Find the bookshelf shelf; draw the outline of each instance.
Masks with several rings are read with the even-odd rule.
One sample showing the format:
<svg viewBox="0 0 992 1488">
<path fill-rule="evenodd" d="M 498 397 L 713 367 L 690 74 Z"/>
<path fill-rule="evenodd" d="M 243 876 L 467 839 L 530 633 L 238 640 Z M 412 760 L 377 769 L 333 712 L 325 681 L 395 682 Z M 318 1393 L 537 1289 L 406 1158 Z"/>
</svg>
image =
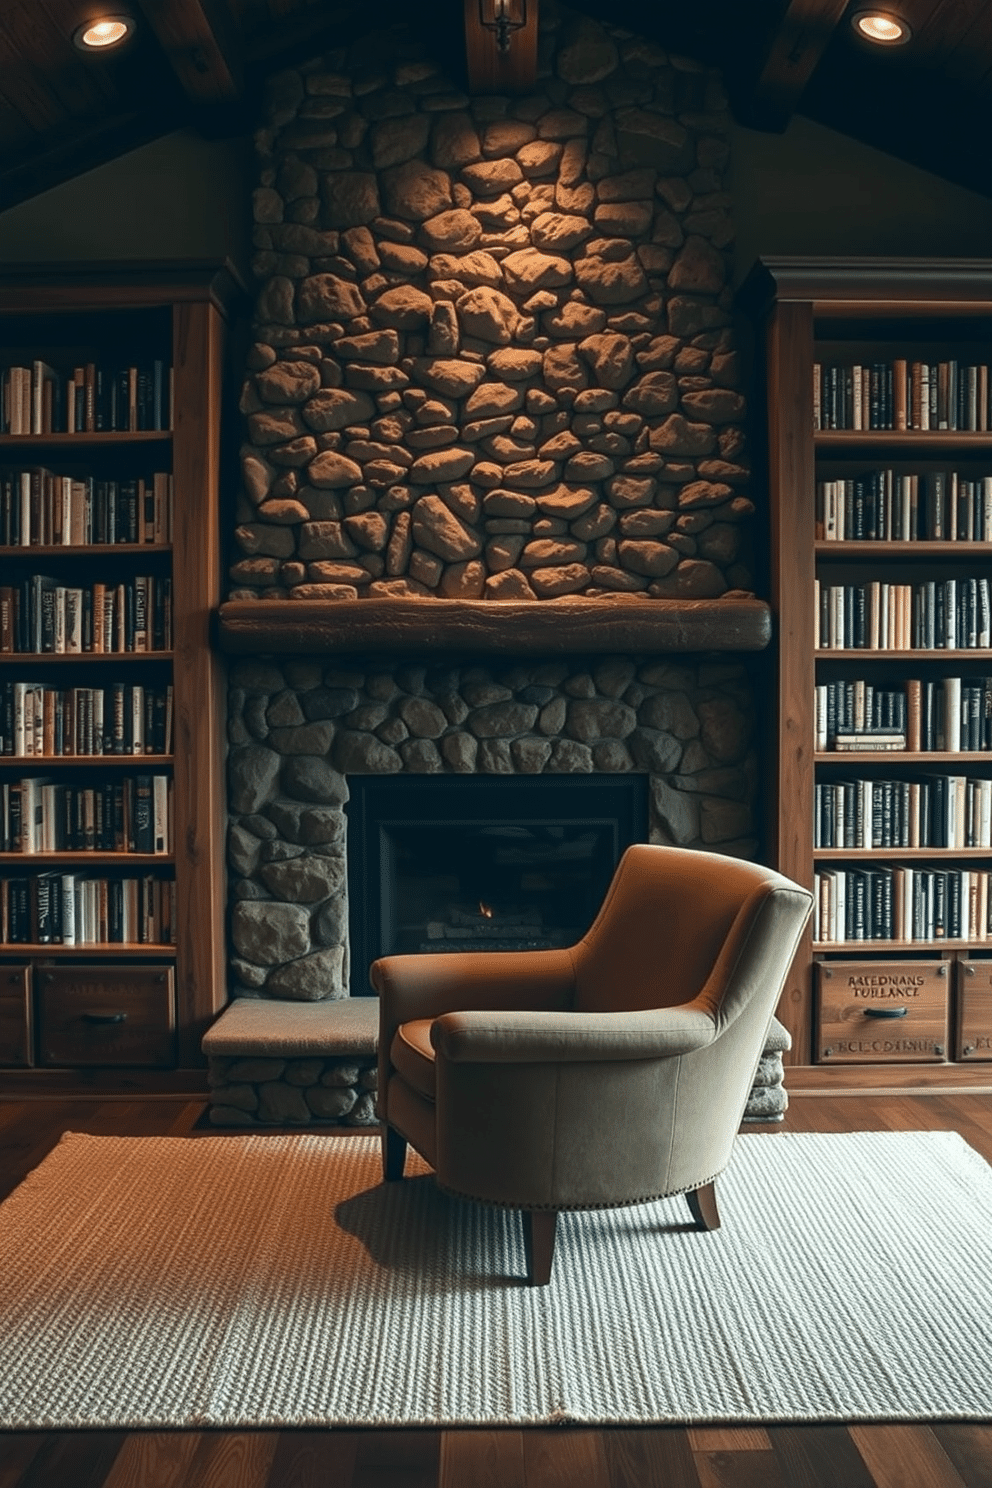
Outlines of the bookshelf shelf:
<svg viewBox="0 0 992 1488">
<path fill-rule="evenodd" d="M 72 945 L 65 945 L 41 943 L 25 943 L 7 944 L 2 947 L 6 957 L 14 956 L 18 959 L 30 957 L 46 961 L 52 958 L 78 960 L 88 957 L 96 957 L 100 959 L 131 960 L 174 958 L 176 947 L 170 943 L 152 943 L 86 942 Z"/>
<path fill-rule="evenodd" d="M 963 938 L 941 939 L 931 941 L 911 940 L 869 940 L 837 942 L 823 941 L 812 941 L 812 950 L 818 954 L 853 957 L 862 952 L 886 953 L 897 952 L 912 952 L 916 956 L 929 956 L 974 950 L 988 952 L 990 948 L 988 941 Z"/>
<path fill-rule="evenodd" d="M 894 662 L 920 661 L 928 663 L 939 662 L 958 666 L 965 665 L 973 670 L 975 666 L 992 666 L 992 651 L 985 649 L 965 648 L 927 650 L 915 648 L 895 649 L 874 649 L 866 648 L 817 648 L 813 653 L 815 659 L 827 661 L 846 658 L 859 660 Z"/>
<path fill-rule="evenodd" d="M 169 555 L 172 551 L 172 543 L 67 544 L 53 545 L 0 545 L 0 558 L 11 560 L 33 560 L 40 557 L 89 557 L 120 556 Z"/>
<path fill-rule="evenodd" d="M 896 750 L 819 751 L 814 754 L 814 763 L 820 765 L 835 765 L 850 771 L 856 763 L 895 765 L 895 762 L 912 764 L 918 768 L 945 763 L 958 765 L 962 770 L 969 766 L 985 764 L 992 764 L 992 750 L 963 751 L 931 750 Z"/>
<path fill-rule="evenodd" d="M 0 666 L 22 665 L 39 666 L 88 666 L 92 664 L 103 666 L 126 665 L 137 663 L 173 664 L 175 657 L 174 651 L 74 652 L 37 652 L 20 651 L 0 653 Z"/>
<path fill-rule="evenodd" d="M 175 859 L 172 854 L 156 854 L 102 851 L 74 851 L 65 850 L 58 852 L 0 852 L 0 867 L 18 866 L 23 869 L 65 866 L 69 868 L 108 866 L 131 869 L 168 867 L 174 865 Z"/>
<path fill-rule="evenodd" d="M 210 616 L 221 598 L 222 566 L 218 525 L 221 410 L 227 318 L 244 293 L 229 265 L 194 261 L 80 270 L 70 266 L 9 266 L 0 276 L 0 465 L 5 483 L 1 489 L 0 602 L 10 605 L 0 645 L 0 707 L 14 710 L 4 749 L 30 743 L 88 749 L 95 740 L 150 739 L 159 753 L 2 753 L 0 763 L 5 846 L 21 843 L 20 801 L 48 788 L 67 811 L 95 812 L 96 840 L 152 844 L 140 776 L 153 776 L 153 819 L 164 777 L 174 850 L 167 853 L 110 851 L 0 852 L 0 962 L 21 991 L 14 1017 L 24 1020 L 8 1063 L 0 1071 L 0 1091 L 50 1076 L 54 1065 L 81 1087 L 92 1079 L 92 1053 L 53 1052 L 41 1031 L 51 991 L 42 968 L 57 960 L 61 987 L 97 986 L 104 961 L 108 988 L 140 984 L 150 960 L 165 964 L 155 1015 L 170 1034 L 155 1060 L 200 1083 L 202 1035 L 226 999 L 223 856 L 225 735 L 221 671 L 210 644 Z M 107 899 L 112 925 L 170 933 L 170 942 L 58 942 L 37 931 L 72 934 L 71 916 L 92 935 L 94 896 Z M 149 639 L 165 640 L 163 650 L 14 650 L 18 640 L 46 646 L 91 642 L 142 634 L 145 615 Z M 55 840 L 88 841 L 76 817 Z M 108 1055 L 105 1086 L 125 1077 Z M 172 423 L 170 428 L 137 428 L 138 423 Z M 98 420 L 127 427 L 92 429 Z"/>
<path fill-rule="evenodd" d="M 139 771 L 152 771 L 172 766 L 174 762 L 173 754 L 75 754 L 71 755 L 0 755 L 0 769 L 15 770 L 22 774 L 25 768 L 42 770 L 70 768 L 74 770 L 80 768 L 102 771 L 108 768 L 121 768 Z"/>
<path fill-rule="evenodd" d="M 102 446 L 147 445 L 168 445 L 174 437 L 172 430 L 140 430 L 136 431 L 108 431 L 14 435 L 6 434 L 0 435 L 0 459 L 5 450 L 15 451 L 37 449 L 68 451 L 75 449 L 87 450 Z"/>
<path fill-rule="evenodd" d="M 845 541 L 817 540 L 814 544 L 814 553 L 818 560 L 835 559 L 839 561 L 862 560 L 876 561 L 882 558 L 918 559 L 925 560 L 967 559 L 973 562 L 977 558 L 988 558 L 989 547 L 987 543 L 964 540 L 933 541 L 927 540 L 898 541 L 894 540 Z"/>
<path fill-rule="evenodd" d="M 896 862 L 911 860 L 930 862 L 939 854 L 943 862 L 949 865 L 961 860 L 988 861 L 991 849 L 978 847 L 958 848 L 945 848 L 922 847 L 918 848 L 874 847 L 870 849 L 844 848 L 813 848 L 812 853 L 813 862 L 824 861 L 840 862 L 851 861 L 870 863 L 875 861 Z"/>
<path fill-rule="evenodd" d="M 992 463 L 992 261 L 969 261 L 968 293 L 947 294 L 961 274 L 956 261 L 782 258 L 760 260 L 742 287 L 739 302 L 759 328 L 759 367 L 766 397 L 767 469 L 770 503 L 770 587 L 777 634 L 767 764 L 768 856 L 778 869 L 815 891 L 815 915 L 791 969 L 778 1014 L 793 1034 L 793 1063 L 818 1063 L 833 1040 L 822 1035 L 827 1009 L 818 992 L 817 961 L 843 959 L 854 986 L 862 956 L 864 973 L 927 977 L 936 961 L 992 958 L 992 847 L 816 847 L 816 842 L 866 841 L 869 825 L 888 840 L 988 841 L 992 752 L 986 701 L 992 696 L 992 650 L 988 643 L 992 544 L 987 540 Z M 835 749 L 824 744 L 842 733 L 859 740 L 883 731 L 941 747 Z M 854 1039 L 865 1011 L 852 991 L 846 1004 L 833 977 L 829 1016 L 847 1019 Z M 939 979 L 948 1019 L 960 1017 L 961 977 Z M 888 1055 L 866 1035 L 851 1063 L 885 1064 Z M 821 645 L 854 634 L 877 645 Z M 946 1061 L 946 1040 L 938 1041 L 931 1057 Z"/>
<path fill-rule="evenodd" d="M 896 450 L 914 454 L 926 453 L 943 455 L 954 454 L 970 455 L 992 453 L 992 433 L 961 430 L 816 430 L 813 435 L 814 450 L 819 454 L 841 455 L 851 452 L 873 451 L 879 454 Z"/>
</svg>

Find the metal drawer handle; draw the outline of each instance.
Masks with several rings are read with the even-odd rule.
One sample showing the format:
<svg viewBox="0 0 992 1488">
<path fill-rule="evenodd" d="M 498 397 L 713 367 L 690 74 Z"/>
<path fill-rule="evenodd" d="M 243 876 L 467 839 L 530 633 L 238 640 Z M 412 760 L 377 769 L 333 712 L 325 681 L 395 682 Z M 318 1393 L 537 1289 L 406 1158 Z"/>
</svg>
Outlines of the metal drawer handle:
<svg viewBox="0 0 992 1488">
<path fill-rule="evenodd" d="M 907 1016 L 909 1011 L 907 1007 L 889 1007 L 885 1008 L 868 1007 L 863 1010 L 866 1017 L 885 1019 L 892 1019 L 901 1018 Z"/>
<path fill-rule="evenodd" d="M 126 1021 L 127 1015 L 125 1011 L 107 1012 L 95 1012 L 90 1011 L 82 1013 L 82 1020 L 87 1023 L 100 1025 L 119 1024 Z"/>
</svg>

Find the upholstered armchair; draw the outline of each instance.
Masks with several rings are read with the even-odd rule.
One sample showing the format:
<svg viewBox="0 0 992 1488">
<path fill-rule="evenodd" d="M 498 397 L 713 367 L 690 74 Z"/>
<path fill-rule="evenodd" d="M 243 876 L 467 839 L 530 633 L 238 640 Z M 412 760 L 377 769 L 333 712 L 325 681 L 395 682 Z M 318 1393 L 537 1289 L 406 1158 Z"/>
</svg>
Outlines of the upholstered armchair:
<svg viewBox="0 0 992 1488">
<path fill-rule="evenodd" d="M 684 1192 L 698 1228 L 719 1227 L 715 1183 L 728 1161 L 775 1007 L 813 901 L 810 892 L 767 868 L 712 853 L 637 844 L 625 852 L 595 923 L 576 946 L 557 950 L 391 956 L 375 961 L 369 974 L 380 999 L 378 1112 L 382 1123 L 385 1179 L 401 1179 L 408 1142 L 433 1166 L 439 1186 L 456 1195 L 522 1210 L 529 1282 L 542 1285 L 550 1279 L 558 1210 L 629 1205 Z"/>
</svg>

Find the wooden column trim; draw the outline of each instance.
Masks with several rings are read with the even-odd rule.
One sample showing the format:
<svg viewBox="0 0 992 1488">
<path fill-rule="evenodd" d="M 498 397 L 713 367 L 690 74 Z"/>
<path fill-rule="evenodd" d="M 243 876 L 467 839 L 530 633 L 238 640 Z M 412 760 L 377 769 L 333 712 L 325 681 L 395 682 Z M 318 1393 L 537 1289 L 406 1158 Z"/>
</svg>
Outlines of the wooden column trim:
<svg viewBox="0 0 992 1488">
<path fill-rule="evenodd" d="M 220 460 L 220 408 L 224 325 L 221 315 L 209 301 L 175 305 L 173 340 L 176 395 L 174 422 L 174 767 L 175 821 L 186 828 L 175 842 L 179 938 L 176 949 L 180 1039 L 179 1064 L 191 1068 L 203 1062 L 199 1044 L 212 1016 L 226 1002 L 224 843 L 225 797 L 225 713 L 219 661 L 210 647 L 211 615 L 219 600 L 221 567 L 217 514 Z"/>
<path fill-rule="evenodd" d="M 778 741 L 769 764 L 769 801 L 773 812 L 768 835 L 773 867 L 812 890 L 812 833 L 814 790 L 814 740 L 811 722 L 815 673 L 813 656 L 814 590 L 813 501 L 815 478 L 812 418 L 813 308 L 811 302 L 787 302 L 776 305 L 767 324 L 771 593 L 776 620 L 776 655 L 775 718 L 771 736 Z M 792 1057 L 799 1064 L 810 1060 L 812 1047 L 811 928 L 806 928 L 787 980 L 777 1014 L 793 1037 Z"/>
</svg>

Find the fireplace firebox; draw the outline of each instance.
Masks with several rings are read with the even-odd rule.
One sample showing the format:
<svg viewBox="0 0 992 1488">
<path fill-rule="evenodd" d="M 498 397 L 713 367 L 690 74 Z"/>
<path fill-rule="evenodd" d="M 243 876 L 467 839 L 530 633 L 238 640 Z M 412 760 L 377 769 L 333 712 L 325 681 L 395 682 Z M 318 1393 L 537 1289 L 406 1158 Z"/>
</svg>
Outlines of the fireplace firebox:
<svg viewBox="0 0 992 1488">
<path fill-rule="evenodd" d="M 543 949 L 573 944 L 588 928 L 599 909 L 619 858 L 630 843 L 648 840 L 648 777 L 640 774 L 525 777 L 475 776 L 351 776 L 348 805 L 348 868 L 352 995 L 369 995 L 368 966 L 380 955 L 403 953 Z"/>
</svg>

